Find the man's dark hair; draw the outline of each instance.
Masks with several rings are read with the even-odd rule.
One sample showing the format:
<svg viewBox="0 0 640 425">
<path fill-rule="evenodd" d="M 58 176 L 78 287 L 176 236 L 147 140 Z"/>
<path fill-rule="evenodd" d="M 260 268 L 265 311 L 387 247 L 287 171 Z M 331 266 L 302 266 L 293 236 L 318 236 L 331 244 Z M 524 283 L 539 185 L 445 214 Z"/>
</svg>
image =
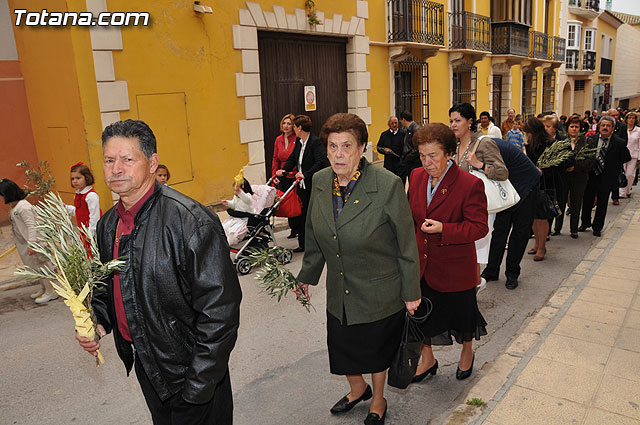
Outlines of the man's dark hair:
<svg viewBox="0 0 640 425">
<path fill-rule="evenodd" d="M 491 120 L 491 116 L 489 112 L 487 111 L 483 111 L 479 114 L 479 118 L 484 117 L 482 116 L 486 116 L 489 120 Z"/>
<path fill-rule="evenodd" d="M 589 116 L 591 115 L 591 111 L 590 110 L 586 110 L 584 113 L 585 116 Z"/>
<path fill-rule="evenodd" d="M 312 122 L 310 117 L 306 115 L 298 115 L 293 119 L 293 124 L 298 127 L 301 127 L 303 131 L 308 132 L 310 132 L 312 128 Z"/>
<path fill-rule="evenodd" d="M 452 106 L 449 110 L 449 117 L 454 112 L 458 112 L 463 118 L 468 119 L 472 119 L 471 128 L 472 133 L 477 131 L 477 125 L 476 112 L 474 107 L 469 103 L 459 103 Z"/>
<path fill-rule="evenodd" d="M 0 179 L 0 194 L 4 199 L 4 203 L 7 204 L 25 199 L 26 195 L 25 191 L 20 188 L 16 183 L 8 179 Z"/>
<path fill-rule="evenodd" d="M 342 113 L 337 113 L 328 118 L 321 130 L 320 137 L 323 144 L 326 148 L 328 141 L 329 134 L 346 132 L 353 135 L 359 147 L 365 146 L 368 142 L 368 133 L 366 124 L 360 117 L 354 114 Z"/>
<path fill-rule="evenodd" d="M 413 116 L 411 112 L 409 111 L 404 111 L 400 113 L 400 118 L 405 120 L 409 122 L 412 122 L 413 120 Z"/>
<path fill-rule="evenodd" d="M 145 122 L 138 120 L 132 120 L 131 119 L 124 121 L 119 121 L 111 124 L 105 128 L 102 134 L 102 142 L 103 150 L 106 143 L 109 139 L 114 137 L 137 138 L 139 143 L 140 150 L 144 153 L 145 157 L 148 159 L 155 153 L 157 153 L 157 145 L 155 136 L 151 129 Z"/>
</svg>

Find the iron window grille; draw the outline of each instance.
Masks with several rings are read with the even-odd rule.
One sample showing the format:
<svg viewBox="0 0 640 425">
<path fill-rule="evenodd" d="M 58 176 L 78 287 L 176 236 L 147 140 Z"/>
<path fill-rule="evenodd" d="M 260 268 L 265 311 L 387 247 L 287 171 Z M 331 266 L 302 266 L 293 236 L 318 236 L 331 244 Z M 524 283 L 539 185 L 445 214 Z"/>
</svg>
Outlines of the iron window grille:
<svg viewBox="0 0 640 425">
<path fill-rule="evenodd" d="M 462 64 L 454 67 L 452 76 L 453 84 L 453 104 L 464 103 L 470 103 L 475 108 L 477 108 L 476 104 L 477 72 L 477 68 L 470 64 Z"/>
<path fill-rule="evenodd" d="M 531 69 L 529 69 L 523 73 L 522 82 L 522 109 L 525 119 L 530 116 L 535 115 L 537 95 L 537 72 Z"/>
<path fill-rule="evenodd" d="M 429 122 L 429 101 L 428 88 L 429 84 L 428 69 L 428 63 L 410 55 L 408 58 L 396 64 L 394 77 L 395 81 L 395 94 L 394 92 L 396 111 L 398 117 L 402 111 L 408 111 L 412 113 L 414 121 L 423 125 Z"/>
<path fill-rule="evenodd" d="M 444 46 L 444 5 L 430 1 L 424 0 L 387 0 L 389 25 L 388 42 L 413 42 Z"/>
<path fill-rule="evenodd" d="M 543 74 L 543 112 L 553 112 L 555 108 L 554 109 L 555 100 L 555 96 L 556 76 L 554 71 L 548 71 Z"/>
</svg>

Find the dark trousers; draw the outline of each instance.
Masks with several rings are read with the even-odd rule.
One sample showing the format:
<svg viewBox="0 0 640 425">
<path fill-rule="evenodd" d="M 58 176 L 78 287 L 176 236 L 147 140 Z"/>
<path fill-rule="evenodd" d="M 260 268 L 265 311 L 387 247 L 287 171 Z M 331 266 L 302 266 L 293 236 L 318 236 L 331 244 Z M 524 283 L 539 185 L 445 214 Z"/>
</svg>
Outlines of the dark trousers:
<svg viewBox="0 0 640 425">
<path fill-rule="evenodd" d="M 301 212 L 300 216 L 296 217 L 296 222 L 295 227 L 297 228 L 298 236 L 298 243 L 300 248 L 305 248 L 305 229 L 307 212 L 310 200 L 310 196 L 311 188 L 309 187 L 306 189 L 298 188 L 297 193 L 300 198 L 302 205 Z M 309 182 L 306 184 L 310 186 Z"/>
<path fill-rule="evenodd" d="M 619 189 L 617 188 L 613 189 L 611 189 L 611 199 L 614 200 L 619 200 Z"/>
<path fill-rule="evenodd" d="M 582 226 L 587 227 L 592 226 L 593 230 L 597 231 L 601 231 L 604 226 L 608 204 L 609 196 L 612 191 L 611 186 L 604 182 L 601 175 L 597 176 L 590 172 L 583 198 L 581 220 Z M 596 196 L 597 202 L 595 215 L 592 222 L 591 216 L 591 212 Z"/>
<path fill-rule="evenodd" d="M 188 403 L 182 399 L 181 393 L 176 394 L 167 400 L 163 401 L 159 398 L 137 356 L 135 362 L 135 372 L 152 417 L 154 425 L 231 425 L 233 421 L 233 402 L 230 378 L 228 370 L 222 381 L 217 385 L 212 399 L 204 404 L 194 404 Z"/>
<path fill-rule="evenodd" d="M 570 233 L 577 233 L 578 231 L 580 216 L 580 209 L 582 205 L 583 198 L 588 179 L 588 174 L 578 172 L 574 171 L 563 176 L 563 184 L 557 196 L 557 200 L 562 214 L 556 218 L 556 224 L 554 230 L 559 232 L 563 226 L 563 222 L 566 209 L 566 204 L 568 200 L 573 210 L 570 216 Z"/>
<path fill-rule="evenodd" d="M 555 218 L 555 225 L 553 228 L 558 233 L 562 230 L 565 213 L 566 209 L 566 205 L 568 200 L 569 188 L 569 173 L 563 173 L 558 177 L 558 182 L 556 186 L 556 198 L 561 214 Z M 550 230 L 552 227 L 550 225 Z"/>
<path fill-rule="evenodd" d="M 527 196 L 514 206 L 506 210 L 496 214 L 490 246 L 489 258 L 487 266 L 483 272 L 483 275 L 491 277 L 498 277 L 507 241 L 509 245 L 507 250 L 506 267 L 505 274 L 508 279 L 513 279 L 517 280 L 521 271 L 520 264 L 526 248 L 534 218 L 535 203 L 538 190 L 537 185 Z"/>
</svg>

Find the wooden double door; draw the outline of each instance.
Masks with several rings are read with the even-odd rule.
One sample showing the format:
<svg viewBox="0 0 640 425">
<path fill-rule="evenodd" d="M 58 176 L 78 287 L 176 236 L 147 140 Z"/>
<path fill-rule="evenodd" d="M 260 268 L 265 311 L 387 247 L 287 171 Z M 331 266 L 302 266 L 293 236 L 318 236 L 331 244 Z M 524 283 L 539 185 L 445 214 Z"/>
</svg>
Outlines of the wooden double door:
<svg viewBox="0 0 640 425">
<path fill-rule="evenodd" d="M 347 112 L 347 95 L 346 38 L 259 31 L 258 36 L 260 73 L 266 175 L 270 176 L 275 138 L 280 134 L 280 121 L 287 113 L 308 115 L 312 121 L 312 133 L 318 135 L 322 126 L 329 116 L 339 112 Z M 316 86 L 316 110 L 305 112 L 304 86 Z"/>
</svg>

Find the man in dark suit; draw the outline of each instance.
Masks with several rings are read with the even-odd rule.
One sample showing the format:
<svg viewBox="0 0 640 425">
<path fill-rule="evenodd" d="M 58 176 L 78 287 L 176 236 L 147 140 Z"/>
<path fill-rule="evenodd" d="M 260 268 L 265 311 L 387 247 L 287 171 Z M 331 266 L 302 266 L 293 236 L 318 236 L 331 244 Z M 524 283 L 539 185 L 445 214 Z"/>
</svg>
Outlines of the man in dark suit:
<svg viewBox="0 0 640 425">
<path fill-rule="evenodd" d="M 293 124 L 294 131 L 297 137 L 294 149 L 281 170 L 276 171 L 276 176 L 282 176 L 297 167 L 298 171 L 294 178 L 300 179 L 297 193 L 301 200 L 302 204 L 301 214 L 298 218 L 297 228 L 299 229 L 298 238 L 299 247 L 293 250 L 295 252 L 304 252 L 305 244 L 305 227 L 307 211 L 309 203 L 313 176 L 316 172 L 328 166 L 329 164 L 326 153 L 326 151 L 318 137 L 310 133 L 312 125 L 310 117 L 303 115 L 299 115 L 294 118 Z"/>
<path fill-rule="evenodd" d="M 397 117 L 391 116 L 388 121 L 389 129 L 381 133 L 377 146 L 378 153 L 384 155 L 384 168 L 388 170 L 402 178 L 401 162 L 400 158 L 403 152 L 403 145 L 406 132 L 405 128 L 399 128 L 399 122 Z M 405 176 L 402 183 L 406 180 Z"/>
<path fill-rule="evenodd" d="M 623 140 L 625 147 L 628 143 L 628 138 L 627 127 L 625 123 L 619 119 L 620 115 L 618 110 L 614 108 L 607 110 L 607 114 L 612 117 L 615 121 L 615 126 L 613 132 L 613 134 Z M 619 205 L 619 189 L 617 186 L 612 189 L 612 193 L 611 197 L 613 205 Z"/>
<path fill-rule="evenodd" d="M 493 138 L 499 149 L 503 160 L 509 172 L 509 180 L 517 191 L 521 200 L 514 206 L 496 214 L 490 246 L 488 263 L 481 275 L 486 281 L 498 280 L 500 268 L 508 238 L 508 244 L 505 275 L 507 279 L 505 285 L 507 289 L 515 289 L 518 285 L 518 278 L 521 270 L 520 263 L 525 252 L 534 218 L 534 207 L 538 185 L 540 180 L 540 172 L 530 159 L 518 148 L 514 145 L 501 139 Z"/>
<path fill-rule="evenodd" d="M 581 220 L 582 224 L 578 230 L 583 232 L 592 226 L 594 236 L 599 237 L 604 226 L 609 196 L 614 189 L 618 191 L 618 178 L 622 165 L 632 158 L 623 140 L 613 134 L 616 123 L 614 118 L 610 116 L 603 116 L 598 125 L 599 133 L 589 137 L 590 142 L 600 148 L 594 168 L 590 173 L 583 200 Z M 597 203 L 595 215 L 592 222 L 591 217 L 591 209 L 597 196 Z"/>
<path fill-rule="evenodd" d="M 404 144 L 401 159 L 401 166 L 403 170 L 403 181 L 409 176 L 414 169 L 422 166 L 417 149 L 413 144 L 412 138 L 414 133 L 421 127 L 413 120 L 412 112 L 404 111 L 400 114 L 400 124 L 407 130 L 404 139 Z"/>
</svg>

